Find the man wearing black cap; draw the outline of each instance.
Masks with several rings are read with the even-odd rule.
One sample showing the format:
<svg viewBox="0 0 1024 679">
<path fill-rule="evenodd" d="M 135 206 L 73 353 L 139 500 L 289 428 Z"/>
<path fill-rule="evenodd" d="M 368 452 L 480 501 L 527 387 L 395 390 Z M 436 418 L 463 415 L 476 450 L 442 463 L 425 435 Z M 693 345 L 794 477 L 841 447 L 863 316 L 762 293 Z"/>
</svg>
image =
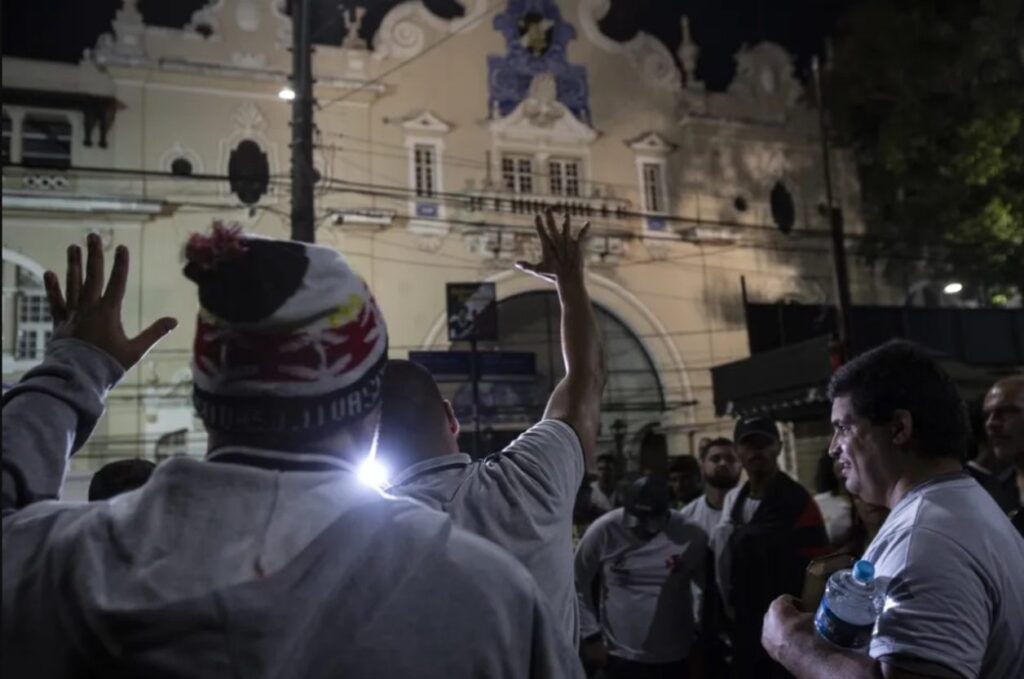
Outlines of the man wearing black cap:
<svg viewBox="0 0 1024 679">
<path fill-rule="evenodd" d="M 801 590 L 804 572 L 810 560 L 827 552 L 828 540 L 821 514 L 810 493 L 778 468 L 781 443 L 775 421 L 764 417 L 741 418 L 736 424 L 734 437 L 737 453 L 748 478 L 747 482 L 727 495 L 723 508 L 723 519 L 712 537 L 718 583 L 726 605 L 733 615 L 734 668 L 737 679 L 760 679 L 790 676 L 783 668 L 768 657 L 760 643 L 763 616 L 774 598 L 784 593 L 798 596 Z"/>
<path fill-rule="evenodd" d="M 661 477 L 649 476 L 640 478 L 630 486 L 624 507 L 604 514 L 585 533 L 576 551 L 575 564 L 575 582 L 579 600 L 584 661 L 591 669 L 603 666 L 607 679 L 626 679 L 634 677 L 670 677 L 680 679 L 689 676 L 691 653 L 696 635 L 691 586 L 704 587 L 707 540 L 705 532 L 670 508 L 671 497 L 667 483 Z M 599 571 L 602 576 L 600 620 L 594 599 L 593 582 Z"/>
</svg>

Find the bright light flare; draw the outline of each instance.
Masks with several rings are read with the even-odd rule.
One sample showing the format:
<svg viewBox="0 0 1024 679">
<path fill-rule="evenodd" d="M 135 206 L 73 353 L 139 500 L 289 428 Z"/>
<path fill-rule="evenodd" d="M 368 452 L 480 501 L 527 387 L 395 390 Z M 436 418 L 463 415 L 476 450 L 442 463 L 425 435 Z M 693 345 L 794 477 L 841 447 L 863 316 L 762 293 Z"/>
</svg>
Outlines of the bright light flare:
<svg viewBox="0 0 1024 679">
<path fill-rule="evenodd" d="M 278 97 L 283 100 L 288 101 L 294 100 L 296 96 L 295 91 L 289 87 L 283 87 L 278 93 Z"/>
<path fill-rule="evenodd" d="M 382 489 L 388 486 L 388 471 L 386 467 L 375 458 L 377 457 L 370 455 L 363 461 L 358 470 L 358 477 L 360 481 L 366 485 Z"/>
<path fill-rule="evenodd" d="M 963 284 L 959 282 L 950 282 L 943 288 L 943 292 L 948 295 L 952 295 L 959 294 L 963 289 Z"/>
</svg>

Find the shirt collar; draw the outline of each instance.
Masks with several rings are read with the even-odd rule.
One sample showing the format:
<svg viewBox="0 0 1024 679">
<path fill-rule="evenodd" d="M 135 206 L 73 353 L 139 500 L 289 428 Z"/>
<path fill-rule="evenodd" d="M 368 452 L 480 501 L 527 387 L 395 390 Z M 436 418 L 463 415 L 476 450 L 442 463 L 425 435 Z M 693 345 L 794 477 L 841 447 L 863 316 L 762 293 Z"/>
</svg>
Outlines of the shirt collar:
<svg viewBox="0 0 1024 679">
<path fill-rule="evenodd" d="M 463 453 L 456 453 L 439 456 L 425 460 L 408 467 L 398 474 L 392 479 L 390 487 L 393 488 L 407 483 L 416 477 L 439 470 L 443 468 L 468 466 L 472 461 L 471 455 Z"/>
<path fill-rule="evenodd" d="M 231 463 L 282 471 L 338 471 L 357 472 L 356 466 L 351 462 L 336 456 L 324 453 L 310 453 L 274 450 L 233 445 L 226 445 L 207 453 L 206 459 L 211 462 Z"/>
</svg>

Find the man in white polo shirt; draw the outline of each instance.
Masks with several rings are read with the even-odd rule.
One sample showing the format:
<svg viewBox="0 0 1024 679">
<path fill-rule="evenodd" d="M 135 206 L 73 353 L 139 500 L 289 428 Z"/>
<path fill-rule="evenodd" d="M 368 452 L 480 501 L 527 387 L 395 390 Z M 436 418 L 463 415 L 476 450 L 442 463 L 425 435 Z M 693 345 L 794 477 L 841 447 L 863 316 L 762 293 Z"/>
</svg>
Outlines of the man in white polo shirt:
<svg viewBox="0 0 1024 679">
<path fill-rule="evenodd" d="M 1008 679 L 1024 678 L 1024 657 L 1020 645 L 1024 635 L 1024 542 L 1000 508 L 977 482 L 962 471 L 961 462 L 967 443 L 966 411 L 952 380 L 923 349 L 905 342 L 890 342 L 851 361 L 834 374 L 829 388 L 834 433 L 829 452 L 838 459 L 848 491 L 870 504 L 889 506 L 891 513 L 863 557 L 874 564 L 878 583 L 885 594 L 884 608 L 877 620 L 867 655 L 832 647 L 815 635 L 811 622 L 812 613 L 802 611 L 793 597 L 779 597 L 765 616 L 762 639 L 767 652 L 799 678 L 869 678 L 902 679 L 914 677 Z"/>
<path fill-rule="evenodd" d="M 581 613 L 584 662 L 591 666 L 604 666 L 606 679 L 683 679 L 689 676 L 691 656 L 697 636 L 691 588 L 704 589 L 707 558 L 707 535 L 701 528 L 670 508 L 670 494 L 666 481 L 654 475 L 639 478 L 630 486 L 624 507 L 602 515 L 589 527 L 577 548 L 575 560 L 575 580 Z M 599 573 L 601 577 L 600 613 L 593 596 L 594 582 Z"/>
<path fill-rule="evenodd" d="M 390 493 L 408 497 L 449 514 L 456 524 L 499 545 L 521 561 L 533 575 L 570 643 L 578 638 L 578 613 L 573 585 L 572 546 L 573 507 L 586 467 L 586 460 L 595 450 L 605 369 L 600 332 L 585 284 L 583 243 L 588 224 L 574 237 L 567 216 L 559 228 L 550 212 L 536 222 L 543 255 L 540 264 L 518 263 L 520 269 L 555 283 L 561 305 L 561 332 L 566 374 L 549 399 L 542 421 L 530 428 L 504 450 L 477 462 L 458 450 L 459 424 L 450 403 L 443 399 L 429 372 L 407 361 L 391 361 L 385 375 L 382 414 L 378 432 L 377 453 L 382 463 L 398 472 L 391 480 Z"/>
</svg>

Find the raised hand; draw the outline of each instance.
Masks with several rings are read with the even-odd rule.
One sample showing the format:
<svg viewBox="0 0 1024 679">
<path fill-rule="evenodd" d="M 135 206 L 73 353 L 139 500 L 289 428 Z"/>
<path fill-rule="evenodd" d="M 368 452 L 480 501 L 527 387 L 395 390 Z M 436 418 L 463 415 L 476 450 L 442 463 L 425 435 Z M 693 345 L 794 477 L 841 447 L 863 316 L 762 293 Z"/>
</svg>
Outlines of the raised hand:
<svg viewBox="0 0 1024 679">
<path fill-rule="evenodd" d="M 100 238 L 92 233 L 87 240 L 88 252 L 84 282 L 83 278 L 81 248 L 76 245 L 69 246 L 67 252 L 67 266 L 66 289 L 63 295 L 57 275 L 51 271 L 45 272 L 44 282 L 54 323 L 54 339 L 75 338 L 92 344 L 112 356 L 127 370 L 137 364 L 154 345 L 177 326 L 175 318 L 165 317 L 157 320 L 134 338 L 127 338 L 123 328 L 121 314 L 129 267 L 129 253 L 125 246 L 117 246 L 109 281 L 104 292 L 104 258 Z"/>
<path fill-rule="evenodd" d="M 572 277 L 582 279 L 585 256 L 585 240 L 591 224 L 586 222 L 577 235 L 573 237 L 569 215 L 563 215 L 561 229 L 557 226 L 553 212 L 547 209 L 543 216 L 539 214 L 535 216 L 535 225 L 541 244 L 542 252 L 541 261 L 536 264 L 524 261 L 516 261 L 516 268 L 551 282 L 565 282 Z"/>
</svg>

